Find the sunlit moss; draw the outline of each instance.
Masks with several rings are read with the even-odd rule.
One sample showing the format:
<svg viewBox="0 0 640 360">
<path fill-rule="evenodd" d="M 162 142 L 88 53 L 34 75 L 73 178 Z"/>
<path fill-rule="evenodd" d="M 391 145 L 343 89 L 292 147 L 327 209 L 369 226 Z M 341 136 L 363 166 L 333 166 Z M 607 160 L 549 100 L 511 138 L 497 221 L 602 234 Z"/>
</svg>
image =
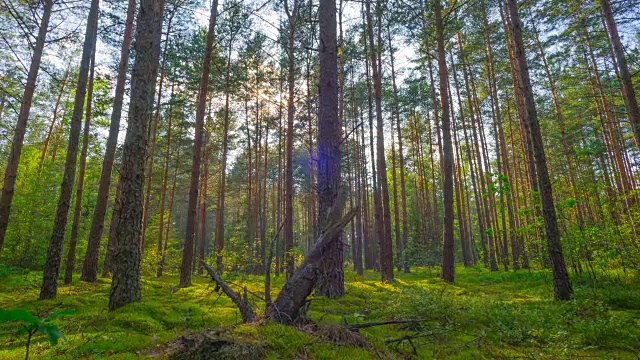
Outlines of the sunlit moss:
<svg viewBox="0 0 640 360">
<path fill-rule="evenodd" d="M 554 301 L 551 275 L 545 271 L 498 272 L 492 273 L 479 268 L 466 269 L 458 267 L 454 286 L 441 281 L 436 270 L 415 269 L 411 274 L 397 274 L 394 284 L 382 284 L 378 274 L 368 271 L 362 276 L 349 271 L 345 275 L 345 297 L 334 299 L 312 296 L 308 317 L 320 326 L 343 325 L 397 319 L 418 319 L 423 321 L 415 324 L 378 326 L 360 330 L 368 346 L 340 345 L 311 332 L 276 324 L 238 325 L 241 320 L 237 309 L 225 295 L 216 292 L 208 277 L 194 276 L 194 287 L 179 290 L 177 275 L 143 278 L 142 301 L 111 312 L 107 310 L 110 281 L 102 278 L 95 284 L 76 282 L 69 286 L 60 286 L 57 300 L 37 301 L 41 275 L 37 273 L 15 273 L 0 280 L 0 308 L 25 308 L 40 316 L 63 309 L 75 309 L 76 315 L 54 320 L 66 336 L 54 347 L 41 336 L 34 337 L 31 352 L 33 359 L 67 358 L 93 358 L 126 359 L 155 358 L 166 353 L 170 344 L 180 337 L 210 329 L 224 329 L 224 336 L 272 359 L 307 358 L 311 359 L 428 358 L 449 358 L 453 359 L 526 357 L 554 359 L 573 358 L 580 356 L 624 358 L 640 350 L 640 282 L 633 276 L 620 274 L 613 279 L 601 276 L 598 283 L 574 276 L 575 300 L 561 303 Z M 15 336 L 15 324 L 0 324 L 0 359 L 24 359 L 24 339 Z M 249 298 L 260 314 L 263 310 L 264 279 L 260 276 L 237 274 L 224 277 L 239 291 L 245 285 L 252 294 Z M 274 297 L 283 283 L 283 277 L 273 277 L 272 293 Z M 419 335 L 411 340 L 397 340 L 408 335 Z"/>
</svg>

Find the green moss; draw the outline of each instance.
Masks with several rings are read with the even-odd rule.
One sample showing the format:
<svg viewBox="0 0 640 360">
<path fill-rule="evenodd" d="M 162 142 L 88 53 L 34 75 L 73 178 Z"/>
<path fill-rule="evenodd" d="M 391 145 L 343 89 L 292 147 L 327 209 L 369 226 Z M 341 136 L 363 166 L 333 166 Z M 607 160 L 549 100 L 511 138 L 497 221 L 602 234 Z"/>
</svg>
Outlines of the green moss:
<svg viewBox="0 0 640 360">
<path fill-rule="evenodd" d="M 276 324 L 241 325 L 239 312 L 227 297 L 217 292 L 206 277 L 194 277 L 194 287 L 177 289 L 178 277 L 143 278 L 142 301 L 111 312 L 107 310 L 110 281 L 102 278 L 95 284 L 76 282 L 69 286 L 60 286 L 57 300 L 37 301 L 42 274 L 33 272 L 5 271 L 0 282 L 0 308 L 24 308 L 40 316 L 64 309 L 74 309 L 76 314 L 54 321 L 66 336 L 54 347 L 41 336 L 34 337 L 31 351 L 33 359 L 65 359 L 88 358 L 128 359 L 153 358 L 166 353 L 177 338 L 209 329 L 227 329 L 205 346 L 214 347 L 221 338 L 225 343 L 215 351 L 257 354 L 266 359 L 296 359 L 442 358 L 453 359 L 527 357 L 546 359 L 568 359 L 584 356 L 603 358 L 631 358 L 640 351 L 640 282 L 637 277 L 621 274 L 598 274 L 598 281 L 574 275 L 575 299 L 567 302 L 554 302 L 551 275 L 544 271 L 498 272 L 492 273 L 479 268 L 457 269 L 455 285 L 443 283 L 436 272 L 416 268 L 412 274 L 398 274 L 395 284 L 382 284 L 377 273 L 367 272 L 362 276 L 346 272 L 346 295 L 339 299 L 313 298 L 308 316 L 321 327 L 315 332 Z M 361 330 L 366 346 L 341 343 L 322 333 L 327 327 L 392 319 L 423 319 L 416 324 L 379 326 Z M 16 324 L 0 324 L 0 359 L 24 359 L 24 339 L 15 336 Z M 235 275 L 227 278 L 235 284 L 246 285 L 250 291 L 259 294 L 263 292 L 263 279 L 258 276 Z M 264 303 L 258 297 L 250 296 L 256 309 L 264 309 Z M 282 277 L 273 279 L 274 296 L 284 281 Z M 408 335 L 418 336 L 411 342 L 399 339 Z"/>
</svg>

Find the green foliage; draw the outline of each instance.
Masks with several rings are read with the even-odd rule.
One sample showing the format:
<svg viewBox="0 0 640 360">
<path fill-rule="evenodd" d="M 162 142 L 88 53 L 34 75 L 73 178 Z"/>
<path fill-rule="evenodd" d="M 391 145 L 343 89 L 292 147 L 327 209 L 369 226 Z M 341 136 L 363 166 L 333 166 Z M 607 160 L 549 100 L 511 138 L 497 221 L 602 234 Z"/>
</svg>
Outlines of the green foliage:
<svg viewBox="0 0 640 360">
<path fill-rule="evenodd" d="M 51 323 L 51 320 L 62 316 L 76 313 L 71 310 L 64 310 L 51 313 L 50 315 L 43 320 L 31 314 L 28 310 L 22 309 L 0 309 L 0 323 L 10 323 L 17 322 L 21 324 L 15 335 L 18 336 L 27 334 L 26 351 L 25 359 L 29 359 L 29 349 L 31 345 L 31 337 L 38 332 L 45 334 L 52 345 L 57 345 L 59 339 L 63 336 L 59 329 L 55 324 Z"/>
<path fill-rule="evenodd" d="M 468 268 L 457 267 L 455 285 L 443 283 L 439 278 L 439 269 L 417 268 L 410 274 L 398 274 L 395 284 L 382 284 L 377 273 L 367 272 L 362 277 L 349 271 L 345 273 L 346 295 L 339 299 L 313 298 L 307 315 L 318 326 L 297 328 L 271 323 L 241 325 L 237 309 L 226 296 L 214 292 L 208 278 L 195 276 L 193 288 L 177 289 L 177 276 L 143 277 L 142 301 L 111 312 L 107 311 L 109 281 L 101 279 L 95 284 L 79 283 L 60 287 L 58 300 L 37 301 L 40 273 L 11 272 L 0 284 L 0 307 L 21 307 L 32 313 L 52 314 L 48 320 L 65 333 L 65 340 L 53 348 L 44 337 L 33 337 L 32 358 L 44 359 L 55 358 L 154 358 L 177 346 L 184 338 L 203 343 L 224 355 L 236 350 L 239 354 L 261 354 L 257 358 L 278 359 L 307 358 L 311 359 L 430 358 L 438 357 L 455 359 L 532 357 L 543 359 L 568 359 L 582 356 L 624 358 L 640 350 L 640 330 L 637 325 L 640 320 L 640 281 L 637 276 L 620 272 L 606 273 L 596 269 L 597 281 L 585 274 L 573 274 L 574 300 L 561 303 L 554 301 L 551 274 L 545 271 L 489 272 L 480 267 Z M 339 343 L 326 333 L 344 323 L 353 324 L 394 319 L 419 319 L 424 321 L 416 324 L 379 326 L 361 330 L 366 345 Z M 0 359 L 24 359 L 24 343 L 10 338 L 8 323 L 0 326 Z M 263 291 L 263 277 L 239 273 L 225 276 L 233 284 L 246 285 L 250 291 L 259 294 Z M 425 336 L 413 340 L 418 356 L 413 355 L 412 345 L 405 341 L 390 343 L 384 342 L 419 333 Z M 75 310 L 76 315 L 57 323 L 55 312 L 61 308 Z M 282 276 L 273 278 L 273 294 L 277 292 L 284 282 Z M 262 299 L 250 297 L 256 309 L 264 309 Z"/>
</svg>

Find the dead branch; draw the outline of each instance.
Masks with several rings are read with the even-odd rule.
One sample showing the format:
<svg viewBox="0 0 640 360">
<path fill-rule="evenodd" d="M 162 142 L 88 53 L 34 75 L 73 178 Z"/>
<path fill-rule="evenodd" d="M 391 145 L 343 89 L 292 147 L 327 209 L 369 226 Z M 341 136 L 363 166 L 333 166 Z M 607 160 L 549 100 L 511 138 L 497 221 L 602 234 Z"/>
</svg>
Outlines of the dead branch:
<svg viewBox="0 0 640 360">
<path fill-rule="evenodd" d="M 285 284 L 273 305 L 266 314 L 266 317 L 281 323 L 290 324 L 294 323 L 300 314 L 300 310 L 306 301 L 316 283 L 318 272 L 318 266 L 326 249 L 335 241 L 339 240 L 338 235 L 342 229 L 346 226 L 356 214 L 358 210 L 357 208 L 352 209 L 345 215 L 340 217 L 341 210 L 344 199 L 342 201 L 338 200 L 336 205 L 329 215 L 329 225 L 319 237 L 315 245 L 307 255 L 303 262 L 296 270 L 289 280 Z"/>
<path fill-rule="evenodd" d="M 255 321 L 257 317 L 257 315 L 248 302 L 248 291 L 246 287 L 244 287 L 244 295 L 242 296 L 233 290 L 215 271 L 211 266 L 202 260 L 201 259 L 201 263 L 207 271 L 211 277 L 228 297 L 229 297 L 240 310 L 243 321 L 243 323 L 247 323 Z"/>
</svg>

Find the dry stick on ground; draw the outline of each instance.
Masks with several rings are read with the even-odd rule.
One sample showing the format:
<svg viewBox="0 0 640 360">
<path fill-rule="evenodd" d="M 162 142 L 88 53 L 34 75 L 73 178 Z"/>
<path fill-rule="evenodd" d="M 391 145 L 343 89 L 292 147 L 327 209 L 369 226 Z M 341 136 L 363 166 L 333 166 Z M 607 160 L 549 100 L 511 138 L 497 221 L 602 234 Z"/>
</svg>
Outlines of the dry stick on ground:
<svg viewBox="0 0 640 360">
<path fill-rule="evenodd" d="M 304 305 L 316 282 L 318 273 L 318 265 L 325 251 L 336 239 L 335 235 L 350 222 L 357 212 L 357 208 L 351 210 L 345 215 L 341 217 L 344 195 L 336 201 L 336 205 L 329 214 L 329 225 L 319 237 L 316 244 L 299 267 L 285 284 L 274 304 L 267 309 L 265 318 L 281 323 L 290 324 L 296 321 L 301 309 Z M 256 314 L 247 301 L 246 288 L 244 298 L 236 292 L 217 274 L 213 268 L 202 261 L 203 265 L 213 279 L 231 299 L 240 310 L 244 324 L 256 320 Z"/>
<path fill-rule="evenodd" d="M 247 290 L 245 286 L 244 291 L 244 296 L 242 296 L 236 292 L 223 280 L 221 278 L 210 265 L 203 261 L 201 261 L 202 265 L 208 272 L 211 277 L 228 297 L 230 298 L 239 309 L 244 323 L 253 322 L 257 317 L 255 311 L 251 307 L 248 302 L 247 296 Z"/>
<path fill-rule="evenodd" d="M 352 209 L 345 216 L 340 217 L 342 205 L 344 204 L 344 196 L 342 196 L 336 201 L 336 205 L 328 214 L 329 221 L 326 223 L 330 224 L 326 229 L 319 237 L 316 244 L 308 254 L 300 266 L 285 284 L 273 305 L 266 314 L 266 318 L 273 320 L 280 323 L 290 324 L 296 321 L 301 309 L 304 305 L 316 282 L 318 274 L 318 267 L 324 253 L 333 242 L 338 239 L 334 236 L 338 233 L 346 226 L 356 214 L 358 210 L 357 208 Z"/>
</svg>

